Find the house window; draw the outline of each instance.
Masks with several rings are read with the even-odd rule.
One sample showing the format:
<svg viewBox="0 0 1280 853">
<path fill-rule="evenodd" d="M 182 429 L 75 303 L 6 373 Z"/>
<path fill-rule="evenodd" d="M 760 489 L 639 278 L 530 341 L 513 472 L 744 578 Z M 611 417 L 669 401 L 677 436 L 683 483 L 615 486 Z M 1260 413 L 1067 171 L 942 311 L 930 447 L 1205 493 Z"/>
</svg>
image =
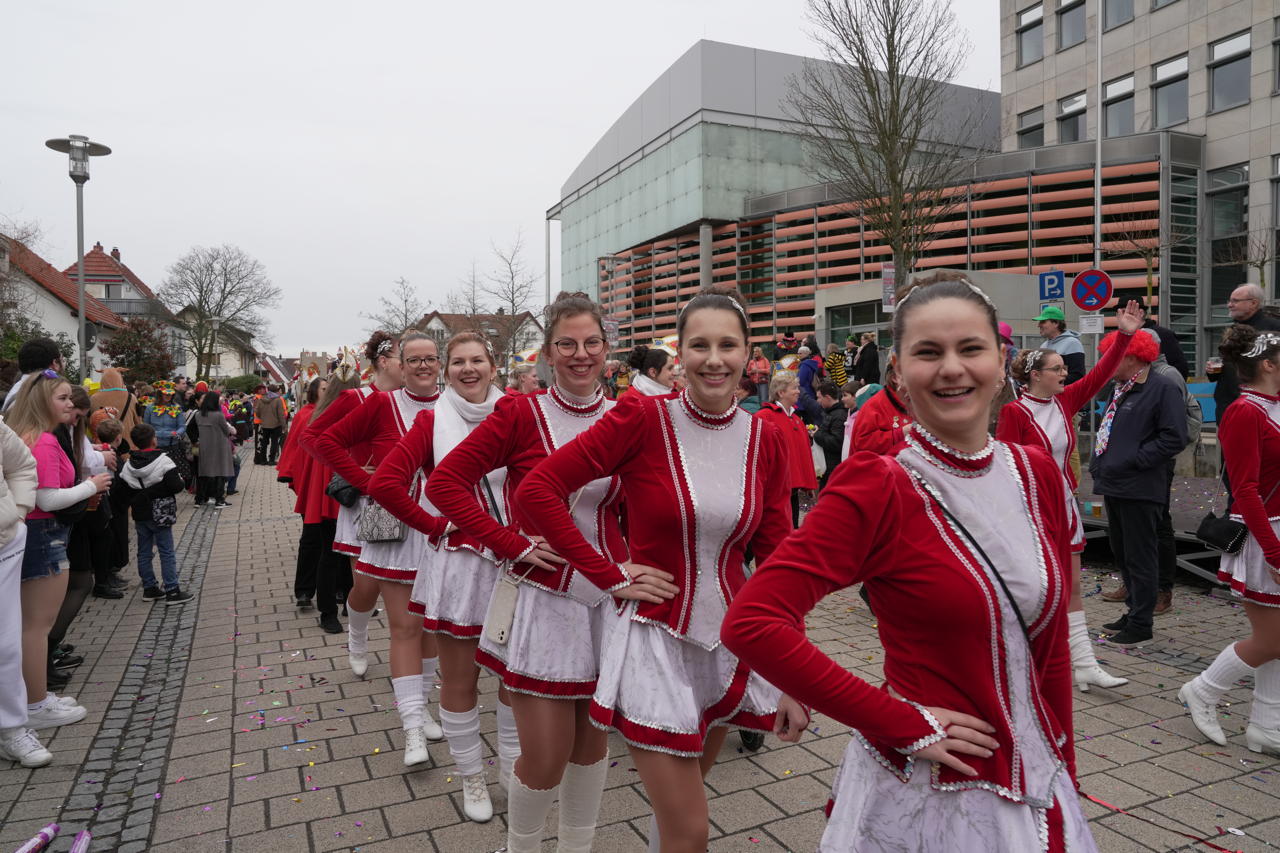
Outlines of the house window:
<svg viewBox="0 0 1280 853">
<path fill-rule="evenodd" d="M 1087 117 L 1087 101 L 1085 92 L 1081 92 L 1058 101 L 1058 139 L 1060 143 L 1081 141 L 1087 137 L 1086 121 Z"/>
<path fill-rule="evenodd" d="M 1245 32 L 1212 44 L 1209 49 L 1210 97 L 1210 111 L 1217 111 L 1245 104 L 1249 101 L 1250 65 L 1250 32 Z"/>
<path fill-rule="evenodd" d="M 1248 248 L 1248 192 L 1249 168 L 1247 163 L 1208 172 L 1205 192 L 1209 215 L 1208 219 L 1212 269 L 1210 298 L 1213 311 L 1217 314 L 1224 312 L 1231 291 L 1247 280 L 1247 267 L 1244 263 Z"/>
<path fill-rule="evenodd" d="M 1276 17 L 1274 21 L 1273 56 L 1273 92 L 1280 94 L 1280 17 Z"/>
<path fill-rule="evenodd" d="M 1270 280 L 1273 293 L 1274 291 L 1276 277 L 1280 272 L 1280 154 L 1272 156 L 1272 187 L 1273 235 L 1273 249 L 1278 251 L 1273 251 L 1273 272 Z"/>
<path fill-rule="evenodd" d="M 1036 4 L 1018 14 L 1017 42 L 1018 48 L 1018 62 L 1019 68 L 1041 60 L 1043 56 L 1043 4 Z"/>
<path fill-rule="evenodd" d="M 1127 135 L 1134 133 L 1134 76 L 1130 75 L 1104 85 L 1104 115 L 1105 137 L 1111 137 Z"/>
<path fill-rule="evenodd" d="M 1154 10 L 1170 5 L 1178 0 L 1152 0 L 1152 4 L 1151 8 Z"/>
<path fill-rule="evenodd" d="M 1134 19 L 1134 0 L 1104 0 L 1104 28 L 1110 28 L 1127 23 Z"/>
<path fill-rule="evenodd" d="M 1085 40 L 1086 19 L 1085 14 L 1086 10 L 1083 0 L 1079 0 L 1069 5 L 1064 1 L 1057 14 L 1058 20 L 1058 49 L 1063 50 L 1081 43 Z"/>
<path fill-rule="evenodd" d="M 1183 55 L 1153 66 L 1153 82 L 1152 86 L 1155 122 L 1155 127 L 1160 128 L 1173 126 L 1188 121 L 1188 57 Z"/>
<path fill-rule="evenodd" d="M 1044 145 L 1044 107 L 1039 107 L 1023 113 L 1018 116 L 1018 127 L 1017 136 L 1019 149 L 1024 149 L 1040 147 Z"/>
</svg>

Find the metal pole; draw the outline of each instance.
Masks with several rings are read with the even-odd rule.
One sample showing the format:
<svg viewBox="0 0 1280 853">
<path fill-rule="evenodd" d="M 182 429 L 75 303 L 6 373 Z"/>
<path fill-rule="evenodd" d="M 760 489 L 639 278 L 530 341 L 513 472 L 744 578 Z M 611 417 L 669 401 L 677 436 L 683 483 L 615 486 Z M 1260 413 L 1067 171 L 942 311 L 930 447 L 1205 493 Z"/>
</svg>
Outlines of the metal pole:
<svg viewBox="0 0 1280 853">
<path fill-rule="evenodd" d="M 1096 48 L 1096 64 L 1095 151 L 1094 189 L 1095 211 L 1094 236 L 1094 256 L 1093 265 L 1095 269 L 1101 269 L 1102 166 L 1103 108 L 1103 72 L 1102 25 L 1103 11 L 1100 2 L 1095 10 Z"/>
<path fill-rule="evenodd" d="M 79 368 L 80 380 L 82 384 L 88 378 L 87 367 L 88 360 L 86 342 L 85 299 L 84 262 L 84 228 L 83 205 L 83 183 L 76 182 L 77 240 L 78 326 Z"/>
<path fill-rule="evenodd" d="M 550 218 L 544 221 L 544 252 L 545 250 L 544 261 L 545 299 L 544 306 L 550 306 L 551 302 L 551 231 Z"/>
</svg>

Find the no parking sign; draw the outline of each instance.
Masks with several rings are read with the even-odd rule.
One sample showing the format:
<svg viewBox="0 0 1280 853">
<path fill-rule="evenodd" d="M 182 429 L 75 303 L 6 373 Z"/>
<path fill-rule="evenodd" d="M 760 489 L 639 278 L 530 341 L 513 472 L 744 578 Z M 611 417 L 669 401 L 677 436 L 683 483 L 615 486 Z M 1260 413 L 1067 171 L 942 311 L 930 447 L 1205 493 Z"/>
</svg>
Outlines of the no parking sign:
<svg viewBox="0 0 1280 853">
<path fill-rule="evenodd" d="M 1104 271 L 1097 269 L 1087 269 L 1077 274 L 1074 279 L 1071 290 L 1071 297 L 1075 305 L 1083 311 L 1093 312 L 1101 310 L 1111 298 L 1113 291 L 1113 284 L 1109 275 Z"/>
</svg>

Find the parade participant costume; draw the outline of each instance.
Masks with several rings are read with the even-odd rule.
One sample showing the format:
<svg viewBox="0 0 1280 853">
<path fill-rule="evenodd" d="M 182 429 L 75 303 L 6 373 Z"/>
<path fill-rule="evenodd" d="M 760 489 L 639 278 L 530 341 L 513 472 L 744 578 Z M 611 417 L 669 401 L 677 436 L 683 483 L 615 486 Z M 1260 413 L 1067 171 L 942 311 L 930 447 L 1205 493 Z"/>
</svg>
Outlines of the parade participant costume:
<svg viewBox="0 0 1280 853">
<path fill-rule="evenodd" d="M 680 592 L 660 604 L 626 601 L 604 636 L 599 676 L 589 712 L 594 725 L 617 730 L 631 746 L 686 757 L 701 756 L 708 728 L 721 725 L 771 732 L 780 692 L 751 671 L 720 643 L 720 627 L 727 605 L 746 583 L 744 552 L 749 544 L 759 560 L 772 552 L 790 530 L 788 452 L 776 428 L 734 407 L 715 415 L 697 408 L 686 391 L 657 397 L 627 395 L 602 420 L 554 453 L 522 480 L 516 500 L 527 529 L 538 531 L 559 555 L 601 590 L 614 591 L 632 582 L 625 565 L 592 547 L 566 510 L 572 493 L 594 481 L 616 475 L 621 483 L 631 561 L 670 571 Z"/>
<path fill-rule="evenodd" d="M 806 530 L 848 530 L 840 549 L 805 530 L 788 538 L 764 563 L 731 606 L 722 634 L 728 646 L 782 690 L 855 729 L 834 784 L 821 851 L 954 851 L 959 850 L 1096 851 L 1075 787 L 1071 684 L 1065 621 L 1071 530 L 1065 513 L 1061 470 L 1042 451 L 990 440 L 981 452 L 961 454 L 916 424 L 891 456 L 859 452 L 838 468 L 806 522 Z M 871 592 L 885 654 L 883 687 L 873 687 L 832 660 L 805 636 L 802 619 L 826 595 L 862 581 Z M 944 765 L 915 759 L 915 753 L 945 738 L 944 731 L 926 705 L 969 714 L 994 725 L 999 746 L 990 757 L 959 754 L 978 774 L 969 778 Z"/>
<path fill-rule="evenodd" d="M 642 372 L 637 371 L 633 376 L 629 386 L 631 392 L 647 396 L 660 396 L 672 393 L 672 389 L 663 385 Z"/>
<path fill-rule="evenodd" d="M 334 427 L 378 392 L 371 384 L 344 391 L 310 424 L 300 438 L 300 446 L 305 449 L 324 465 L 336 470 L 332 459 L 328 458 L 319 450 L 318 439 Z M 362 544 L 358 537 L 358 523 L 365 500 L 363 494 L 354 506 L 339 506 L 333 549 L 349 556 L 360 557 Z M 355 465 L 363 467 L 370 460 L 370 448 L 367 442 L 339 448 Z"/>
<path fill-rule="evenodd" d="M 905 427 L 913 422 L 913 418 L 897 394 L 886 385 L 858 408 L 853 430 L 849 443 L 849 454 L 865 451 L 882 454 L 888 454 L 903 441 Z"/>
</svg>

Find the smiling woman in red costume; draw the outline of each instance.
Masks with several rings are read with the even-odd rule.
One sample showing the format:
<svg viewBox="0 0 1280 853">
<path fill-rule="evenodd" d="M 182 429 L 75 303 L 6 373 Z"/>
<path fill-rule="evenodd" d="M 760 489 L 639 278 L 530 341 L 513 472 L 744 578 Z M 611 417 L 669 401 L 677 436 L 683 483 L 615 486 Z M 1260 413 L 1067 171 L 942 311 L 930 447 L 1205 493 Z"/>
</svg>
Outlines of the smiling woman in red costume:
<svg viewBox="0 0 1280 853">
<path fill-rule="evenodd" d="M 1142 325 L 1142 312 L 1131 299 L 1117 314 L 1121 334 L 1088 374 L 1070 385 L 1066 384 L 1067 369 L 1061 354 L 1047 349 L 1024 350 L 1015 358 L 1012 368 L 1013 377 L 1026 388 L 1026 393 L 1001 407 L 996 433 L 998 440 L 1042 449 L 1052 457 L 1062 471 L 1071 492 L 1067 507 L 1073 531 L 1069 599 L 1067 608 L 1070 650 L 1076 682 L 1081 692 L 1088 692 L 1091 685 L 1114 688 L 1127 684 L 1129 680 L 1109 674 L 1098 664 L 1088 632 L 1081 595 L 1080 554 L 1085 548 L 1084 530 L 1075 496 L 1078 485 L 1078 475 L 1071 461 L 1076 446 L 1075 413 L 1089 403 L 1112 377 L 1128 349 L 1134 334 Z"/>
<path fill-rule="evenodd" d="M 599 421 L 614 404 L 605 398 L 599 379 L 608 352 L 600 310 L 584 293 L 561 293 L 549 308 L 542 356 L 555 374 L 551 389 L 507 398 L 433 471 L 428 484 L 428 498 L 452 522 L 512 565 L 510 578 L 519 579 L 514 615 L 506 642 L 495 641 L 491 624 L 481 639 L 477 659 L 504 682 L 510 692 L 522 750 L 509 787 L 507 852 L 540 851 L 547 813 L 560 792 L 559 852 L 587 853 L 591 848 L 606 772 L 607 741 L 605 733 L 590 724 L 587 711 L 596 686 L 600 640 L 611 609 L 602 590 L 540 546 L 540 538 L 526 535 L 510 522 L 505 527 L 487 513 L 475 494 L 478 481 L 491 469 L 507 467 L 506 491 L 511 495 L 525 475 L 550 454 Z M 594 548 L 614 560 L 626 558 L 618 521 L 620 491 L 616 478 L 604 477 L 587 484 L 572 500 L 574 523 Z"/>
<path fill-rule="evenodd" d="M 1096 851 L 1075 790 L 1071 684 L 1065 617 L 1072 528 L 1067 518 L 1062 470 L 1041 450 L 994 441 L 987 432 L 990 406 L 1005 381 L 995 307 L 968 279 L 940 273 L 933 281 L 912 285 L 895 310 L 893 361 L 916 421 L 890 456 L 858 452 L 838 468 L 802 527 L 768 557 L 730 607 L 722 634 L 727 645 L 773 683 L 855 730 L 833 787 L 831 810 L 820 851 L 958 851 L 999 849 L 1023 851 Z M 858 582 L 866 583 L 875 606 L 885 656 L 883 688 L 873 687 L 826 656 L 804 633 L 803 618 L 825 595 Z M 816 531 L 845 530 L 839 549 Z"/>
<path fill-rule="evenodd" d="M 422 617 L 417 629 L 437 638 L 440 654 L 442 728 L 462 782 L 464 814 L 474 821 L 485 822 L 493 816 L 482 760 L 483 748 L 479 733 L 478 668 L 474 659 L 486 612 L 498 574 L 498 558 L 475 538 L 449 524 L 423 493 L 417 501 L 410 497 L 411 485 L 429 476 L 436 466 L 492 413 L 502 393 L 493 383 L 496 365 L 492 349 L 479 333 L 466 331 L 452 336 L 445 348 L 446 388 L 434 409 L 420 412 L 407 436 L 388 454 L 370 481 L 370 494 L 379 504 L 429 538 L 431 547 L 425 550 L 410 597 L 410 610 Z M 519 742 L 506 688 L 500 686 L 497 713 L 500 781 L 519 755 Z M 501 466 L 477 477 L 476 497 L 488 512 L 510 518 L 510 509 L 500 504 L 506 472 Z"/>
<path fill-rule="evenodd" d="M 768 556 L 789 530 L 787 451 L 776 429 L 738 409 L 735 392 L 748 357 L 748 322 L 737 291 L 705 289 L 685 306 L 677 320 L 679 351 L 689 384 L 683 392 L 649 397 L 629 393 L 598 423 L 556 451 L 523 479 L 516 497 L 528 529 L 535 530 L 584 577 L 624 602 L 621 619 L 611 622 L 602 641 L 600 672 L 589 712 L 595 725 L 616 729 L 628 743 L 656 817 L 657 830 L 650 828 L 650 849 L 679 853 L 706 850 L 709 818 L 702 779 L 722 746 L 727 726 L 780 733 L 796 741 L 808 720 L 802 708 L 747 669 L 718 640 L 725 606 L 745 582 L 744 551 L 750 545 L 758 557 Z M 573 493 L 597 480 L 617 476 L 626 507 L 630 563 L 602 551 L 584 537 L 570 510 Z"/>
<path fill-rule="evenodd" d="M 426 537 L 417 530 L 405 530 L 402 537 L 363 543 L 355 568 L 356 575 L 375 579 L 386 608 L 391 633 L 390 656 L 391 681 L 404 732 L 406 766 L 430 760 L 426 740 L 440 740 L 444 734 L 431 715 L 426 699 L 435 681 L 437 653 L 433 635 L 424 634 L 417 618 L 409 610 L 410 591 L 427 545 Z M 393 350 L 398 356 L 403 387 L 374 394 L 338 422 L 312 439 L 317 452 L 352 486 L 368 496 L 370 473 L 407 433 L 419 413 L 433 408 L 438 398 L 439 352 L 436 341 L 419 331 L 405 332 Z M 367 667 L 367 646 L 361 647 L 354 630 L 349 636 L 349 657 L 354 671 L 361 676 Z M 406 494 L 420 496 L 425 484 L 421 480 L 408 484 Z M 381 511 L 375 503 L 366 501 L 365 514 Z M 367 448 L 354 458 L 347 448 Z"/>
</svg>

